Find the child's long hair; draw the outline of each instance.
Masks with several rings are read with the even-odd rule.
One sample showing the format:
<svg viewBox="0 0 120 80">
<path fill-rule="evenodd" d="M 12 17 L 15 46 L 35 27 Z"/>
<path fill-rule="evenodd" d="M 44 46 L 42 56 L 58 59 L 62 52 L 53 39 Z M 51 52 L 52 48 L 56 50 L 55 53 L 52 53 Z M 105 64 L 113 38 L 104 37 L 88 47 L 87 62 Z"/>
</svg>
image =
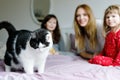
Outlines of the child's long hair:
<svg viewBox="0 0 120 80">
<path fill-rule="evenodd" d="M 47 29 L 46 24 L 51 18 L 55 18 L 56 20 L 56 24 L 57 22 L 56 26 L 55 30 L 54 30 L 52 35 L 53 39 L 53 43 L 56 44 L 60 41 L 61 33 L 60 32 L 58 20 L 56 16 L 52 14 L 50 14 L 46 16 L 42 22 L 41 27 L 42 28 Z"/>
<path fill-rule="evenodd" d="M 79 4 L 75 11 L 74 18 L 74 24 L 75 34 L 76 42 L 75 40 L 76 44 L 76 47 L 80 49 L 83 49 L 85 46 L 85 36 L 87 36 L 87 39 L 88 37 L 90 43 L 90 47 L 94 49 L 96 47 L 97 41 L 97 32 L 96 25 L 96 21 L 93 14 L 91 9 L 88 5 L 84 4 L 80 5 Z M 87 25 L 85 27 L 81 27 L 77 22 L 76 15 L 77 17 L 77 12 L 79 8 L 82 8 L 86 11 L 88 16 L 89 16 L 89 20 Z"/>
<path fill-rule="evenodd" d="M 103 33 L 104 37 L 105 37 L 107 33 L 111 30 L 111 27 L 107 26 L 106 21 L 106 15 L 109 13 L 118 13 L 120 17 L 120 5 L 112 5 L 110 6 L 105 10 L 104 15 L 103 28 Z"/>
</svg>

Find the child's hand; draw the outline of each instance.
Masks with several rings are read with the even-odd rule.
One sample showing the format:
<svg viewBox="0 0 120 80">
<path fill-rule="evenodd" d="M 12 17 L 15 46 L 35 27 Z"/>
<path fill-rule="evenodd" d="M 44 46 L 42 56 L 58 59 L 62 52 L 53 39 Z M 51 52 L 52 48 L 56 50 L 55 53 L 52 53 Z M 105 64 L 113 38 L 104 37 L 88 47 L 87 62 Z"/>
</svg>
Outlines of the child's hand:
<svg viewBox="0 0 120 80">
<path fill-rule="evenodd" d="M 51 48 L 50 51 L 51 56 L 52 55 L 59 54 L 54 48 Z"/>
</svg>

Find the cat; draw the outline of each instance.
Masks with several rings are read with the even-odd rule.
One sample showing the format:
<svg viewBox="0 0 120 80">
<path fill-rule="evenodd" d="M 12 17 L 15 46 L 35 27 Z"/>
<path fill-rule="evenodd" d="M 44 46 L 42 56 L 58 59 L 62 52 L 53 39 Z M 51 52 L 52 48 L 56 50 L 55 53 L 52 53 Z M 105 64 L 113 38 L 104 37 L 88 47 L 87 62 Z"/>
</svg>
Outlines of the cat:
<svg viewBox="0 0 120 80">
<path fill-rule="evenodd" d="M 38 73 L 44 73 L 45 65 L 47 58 L 49 54 L 49 50 L 52 48 L 53 44 L 52 36 L 50 32 L 48 30 L 42 29 L 38 29 L 34 31 L 24 30 L 16 30 L 14 26 L 9 22 L 5 21 L 1 21 L 3 22 L 0 22 L 0 30 L 3 29 L 5 29 L 8 33 L 8 37 L 6 45 L 6 50 L 4 58 L 5 67 L 5 71 L 10 72 L 12 68 L 19 69 L 19 68 L 23 68 L 25 73 L 32 74 L 34 73 L 34 67 L 35 69 L 35 66 L 38 71 Z"/>
</svg>

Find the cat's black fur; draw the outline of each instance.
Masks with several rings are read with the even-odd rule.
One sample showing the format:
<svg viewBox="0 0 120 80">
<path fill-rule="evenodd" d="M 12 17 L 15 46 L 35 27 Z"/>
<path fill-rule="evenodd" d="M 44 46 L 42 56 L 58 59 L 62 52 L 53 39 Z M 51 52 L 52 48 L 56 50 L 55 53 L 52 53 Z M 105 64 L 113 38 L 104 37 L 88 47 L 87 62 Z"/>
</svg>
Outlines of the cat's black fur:
<svg viewBox="0 0 120 80">
<path fill-rule="evenodd" d="M 35 50 L 39 48 L 40 48 L 40 43 L 45 45 L 41 48 L 45 48 L 51 46 L 51 42 L 47 41 L 46 39 L 46 35 L 48 35 L 48 31 L 43 29 L 38 29 L 34 31 L 24 30 L 16 30 L 12 24 L 6 21 L 2 21 L 4 22 L 0 22 L 0 29 L 6 29 L 9 35 L 8 38 L 6 45 L 6 52 L 4 57 L 4 61 L 6 65 L 10 67 L 10 70 L 13 63 L 16 65 L 20 64 L 22 62 L 18 59 L 21 58 L 18 56 L 22 53 L 23 54 L 26 54 L 21 52 L 27 49 L 27 45 L 29 44 L 31 48 Z M 27 71 L 29 72 L 25 71 L 28 73 L 33 73 L 31 72 Z M 32 52 L 31 54 L 33 54 Z M 35 54 L 37 54 L 36 52 Z M 40 73 L 42 73 L 41 71 Z M 23 67 L 24 69 L 24 66 Z"/>
</svg>

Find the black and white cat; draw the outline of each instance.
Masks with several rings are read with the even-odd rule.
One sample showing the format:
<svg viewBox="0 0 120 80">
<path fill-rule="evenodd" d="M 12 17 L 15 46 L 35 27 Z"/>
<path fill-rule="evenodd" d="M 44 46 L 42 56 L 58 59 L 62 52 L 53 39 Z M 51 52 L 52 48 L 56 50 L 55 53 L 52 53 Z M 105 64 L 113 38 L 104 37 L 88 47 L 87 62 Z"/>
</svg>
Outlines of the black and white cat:
<svg viewBox="0 0 120 80">
<path fill-rule="evenodd" d="M 33 74 L 34 72 L 34 68 L 36 67 L 38 71 L 38 73 L 43 73 L 44 71 L 46 61 L 48 54 L 49 56 L 49 51 L 53 44 L 52 39 L 51 33 L 48 31 L 44 29 L 39 29 L 34 31 L 22 30 L 16 30 L 12 24 L 6 21 L 2 21 L 4 22 L 0 22 L 0 29 L 6 29 L 9 35 L 6 45 L 6 52 L 4 58 L 5 66 L 5 70 L 7 71 L 11 71 L 11 68 L 20 68 L 22 67 L 26 73 Z"/>
</svg>

